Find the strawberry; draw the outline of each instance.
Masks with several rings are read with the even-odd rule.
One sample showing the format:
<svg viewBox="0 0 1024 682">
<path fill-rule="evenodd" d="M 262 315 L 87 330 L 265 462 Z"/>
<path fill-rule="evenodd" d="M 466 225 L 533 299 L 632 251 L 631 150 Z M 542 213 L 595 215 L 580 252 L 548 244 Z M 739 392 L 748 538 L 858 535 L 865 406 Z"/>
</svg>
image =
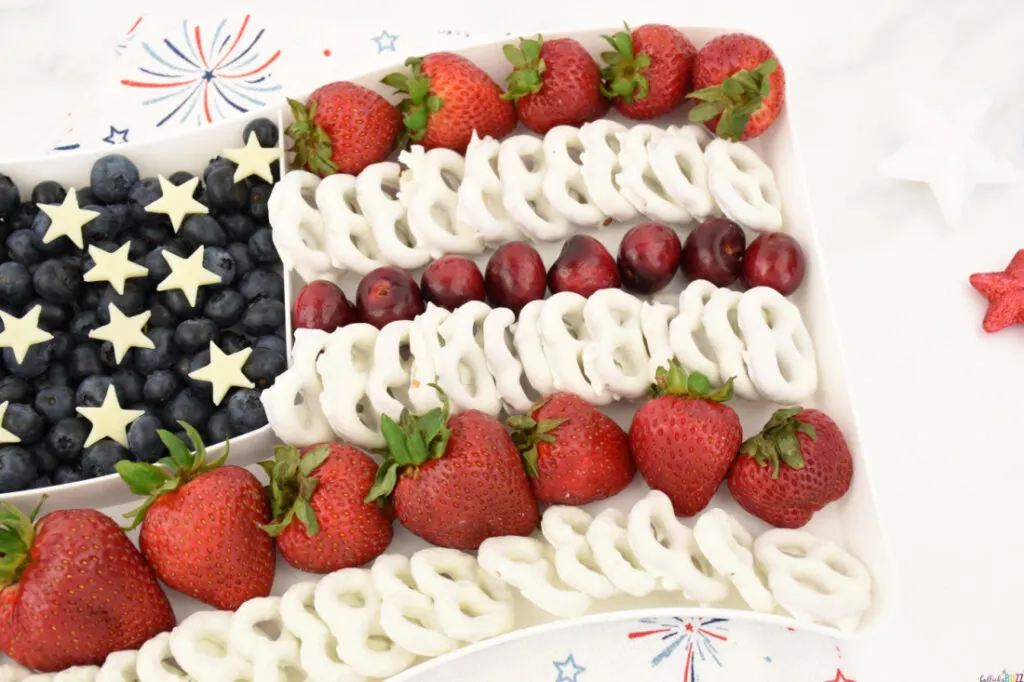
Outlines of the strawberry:
<svg viewBox="0 0 1024 682">
<path fill-rule="evenodd" d="M 273 460 L 261 463 L 270 477 L 270 491 L 274 522 L 264 527 L 272 537 L 276 537 L 279 550 L 287 562 L 300 570 L 317 573 L 326 573 L 367 563 L 385 551 L 393 538 L 392 521 L 381 506 L 364 502 L 374 481 L 377 465 L 371 457 L 356 448 L 336 443 L 323 443 L 308 447 L 301 452 L 296 447 L 280 446 L 275 448 Z"/>
<path fill-rule="evenodd" d="M 378 93 L 350 82 L 340 81 L 322 86 L 311 93 L 305 104 L 288 98 L 294 121 L 286 131 L 294 143 L 290 150 L 295 153 L 294 166 L 305 169 L 322 177 L 336 173 L 356 175 L 371 164 L 384 161 L 391 153 L 402 127 L 402 116 L 396 108 Z"/>
<path fill-rule="evenodd" d="M 748 512 L 774 526 L 784 528 L 799 528 L 808 523 L 814 514 L 828 504 L 843 497 L 850 487 L 853 470 L 852 456 L 840 429 L 830 417 L 821 411 L 797 406 L 776 411 L 760 433 L 745 442 L 729 473 L 728 486 L 734 498 Z"/>
<path fill-rule="evenodd" d="M 444 405 L 418 417 L 404 411 L 397 424 L 387 416 L 382 416 L 382 431 L 387 443 L 388 456 L 380 468 L 367 501 L 380 500 L 391 494 L 397 517 L 411 532 L 437 546 L 475 551 L 486 538 L 510 535 L 528 536 L 539 524 L 539 511 L 516 446 L 500 421 L 480 411 L 471 410 L 450 416 L 448 398 L 438 389 Z"/>
<path fill-rule="evenodd" d="M 536 403 L 527 414 L 510 417 L 507 424 L 514 429 L 512 437 L 523 457 L 537 499 L 547 504 L 580 505 L 608 498 L 624 489 L 633 478 L 635 471 L 627 435 L 617 423 L 575 394 L 560 392 Z"/>
<path fill-rule="evenodd" d="M 516 127 L 516 116 L 512 103 L 502 98 L 503 90 L 487 73 L 467 59 L 457 54 L 442 52 L 405 60 L 411 74 L 391 73 L 381 81 L 407 96 L 398 106 L 404 117 L 404 130 L 399 139 L 399 147 L 405 147 L 411 140 L 428 149 L 442 147 L 464 153 L 475 129 L 479 137 L 489 136 L 501 140 Z"/>
<path fill-rule="evenodd" d="M 686 96 L 701 101 L 689 112 L 690 121 L 706 123 L 719 137 L 735 141 L 752 139 L 764 133 L 779 115 L 785 99 L 785 72 L 770 47 L 761 40 L 749 35 L 736 33 L 719 36 L 711 40 L 698 52 L 694 65 L 693 79 L 695 91 Z"/>
<path fill-rule="evenodd" d="M 507 78 L 508 90 L 503 97 L 514 102 L 519 120 L 528 128 L 542 135 L 557 125 L 580 126 L 587 122 L 603 117 L 611 105 L 601 92 L 601 76 L 599 67 L 591 55 L 578 41 L 566 37 L 545 42 L 539 34 L 536 40 L 520 39 L 520 48 L 505 44 L 504 54 L 513 67 Z"/>
<path fill-rule="evenodd" d="M 732 380 L 713 392 L 706 377 L 698 373 L 687 374 L 673 361 L 668 368 L 659 368 L 653 389 L 656 397 L 638 409 L 629 429 L 629 440 L 638 469 L 651 488 L 664 492 L 671 500 L 678 516 L 693 516 L 705 508 L 724 480 L 742 442 L 742 427 L 738 416 L 733 408 L 722 403 L 732 397 Z"/>
<path fill-rule="evenodd" d="M 612 36 L 602 36 L 614 49 L 601 53 L 602 60 L 608 65 L 602 70 L 604 94 L 613 99 L 614 106 L 622 115 L 635 120 L 647 120 L 669 113 L 679 106 L 690 86 L 692 65 L 697 51 L 693 44 L 678 30 L 666 25 L 648 24 L 631 31 L 626 24 L 626 32 L 619 32 Z"/>
<path fill-rule="evenodd" d="M 0 622 L 0 651 L 21 665 L 43 672 L 56 672 L 72 666 L 101 665 L 111 652 L 138 648 L 150 638 L 174 628 L 176 621 L 170 604 L 150 567 L 115 521 L 93 509 L 56 510 L 35 521 L 39 506 L 28 516 L 7 502 L 0 506 Z"/>
<path fill-rule="evenodd" d="M 269 596 L 273 583 L 276 559 L 273 539 L 260 527 L 270 522 L 270 509 L 261 484 L 253 474 L 239 466 L 222 466 L 228 456 L 227 447 L 222 458 L 208 464 L 204 445 L 196 429 L 183 422 L 178 422 L 192 441 L 192 450 L 178 437 L 163 429 L 157 432 L 170 454 L 155 464 L 123 460 L 116 465 L 116 470 L 134 493 L 148 498 L 137 510 L 124 515 L 133 520 L 129 530 L 141 525 L 139 544 L 141 551 L 160 579 L 171 588 L 222 610 L 234 610 L 251 598 Z"/>
</svg>

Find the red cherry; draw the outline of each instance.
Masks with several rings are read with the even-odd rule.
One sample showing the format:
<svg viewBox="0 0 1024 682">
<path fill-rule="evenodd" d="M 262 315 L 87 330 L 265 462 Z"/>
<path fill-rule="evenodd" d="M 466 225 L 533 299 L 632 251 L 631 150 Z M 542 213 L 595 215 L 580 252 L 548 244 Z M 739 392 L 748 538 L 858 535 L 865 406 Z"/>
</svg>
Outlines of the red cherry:
<svg viewBox="0 0 1024 682">
<path fill-rule="evenodd" d="M 615 261 L 602 243 L 593 237 L 584 235 L 575 235 L 566 241 L 557 259 L 548 271 L 548 285 L 552 292 L 572 291 L 586 297 L 601 289 L 608 288 L 619 288 L 621 282 L 618 268 Z"/>
<path fill-rule="evenodd" d="M 728 286 L 736 280 L 740 273 L 746 240 L 743 231 L 736 223 L 724 218 L 710 218 L 702 223 L 690 233 L 683 245 L 680 264 L 680 269 L 689 281 L 701 279 L 708 281 L 720 287 Z"/>
<path fill-rule="evenodd" d="M 357 291 L 357 310 L 361 321 L 371 324 L 379 329 L 396 320 L 412 320 L 425 310 L 418 285 L 407 273 L 395 267 L 381 267 L 365 275 L 360 282 Z"/>
<path fill-rule="evenodd" d="M 493 305 L 511 309 L 517 314 L 528 303 L 534 300 L 543 299 L 547 288 L 546 272 L 544 264 L 538 252 L 532 247 L 524 242 L 511 242 L 499 247 L 489 259 L 485 273 L 485 285 L 487 296 Z"/>
<path fill-rule="evenodd" d="M 425 270 L 421 278 L 421 291 L 425 300 L 452 311 L 470 300 L 485 301 L 485 288 L 484 279 L 475 263 L 468 258 L 449 255 L 432 262 Z"/>
<path fill-rule="evenodd" d="M 623 285 L 627 289 L 643 294 L 655 293 L 667 286 L 674 276 L 679 263 L 681 252 L 681 243 L 675 232 L 666 226 L 655 223 L 642 223 L 630 229 L 624 236 L 619 247 L 617 263 Z"/>
<path fill-rule="evenodd" d="M 292 307 L 292 328 L 303 328 L 318 329 L 329 332 L 359 320 L 356 310 L 339 287 L 328 281 L 318 280 L 303 286 L 296 297 Z"/>
<path fill-rule="evenodd" d="M 742 277 L 743 284 L 748 288 L 763 286 L 772 288 L 784 295 L 792 294 L 801 284 L 805 274 L 805 257 L 802 249 L 798 242 L 787 234 L 779 233 L 766 233 L 759 236 L 749 245 L 743 258 Z"/>
</svg>

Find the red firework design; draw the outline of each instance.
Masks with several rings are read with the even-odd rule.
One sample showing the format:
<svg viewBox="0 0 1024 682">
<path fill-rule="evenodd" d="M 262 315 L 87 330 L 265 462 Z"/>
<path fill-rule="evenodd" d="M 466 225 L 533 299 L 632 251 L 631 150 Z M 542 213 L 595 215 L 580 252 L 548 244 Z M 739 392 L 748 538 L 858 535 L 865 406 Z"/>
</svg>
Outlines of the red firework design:
<svg viewBox="0 0 1024 682">
<path fill-rule="evenodd" d="M 698 663 L 712 661 L 720 667 L 722 666 L 716 646 L 716 642 L 727 642 L 726 628 L 727 618 L 674 618 L 644 618 L 639 621 L 645 628 L 628 633 L 628 638 L 632 640 L 653 637 L 657 637 L 665 644 L 651 660 L 651 666 L 655 667 L 670 657 L 680 648 L 686 652 L 683 682 L 698 682 Z"/>
</svg>

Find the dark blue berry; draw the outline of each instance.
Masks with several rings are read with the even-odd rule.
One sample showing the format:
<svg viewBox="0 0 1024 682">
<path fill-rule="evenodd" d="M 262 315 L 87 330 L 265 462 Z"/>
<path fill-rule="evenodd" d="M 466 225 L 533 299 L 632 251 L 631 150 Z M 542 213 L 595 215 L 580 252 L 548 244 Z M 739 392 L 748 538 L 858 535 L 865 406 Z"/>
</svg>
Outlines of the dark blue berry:
<svg viewBox="0 0 1024 682">
<path fill-rule="evenodd" d="M 43 255 L 36 246 L 33 232 L 29 229 L 15 229 L 7 238 L 5 244 L 10 259 L 19 263 L 27 267 L 38 263 L 43 260 Z"/>
<path fill-rule="evenodd" d="M 71 418 L 75 416 L 75 391 L 66 386 L 47 386 L 39 389 L 36 395 L 34 403 L 36 411 L 52 424 L 56 423 L 65 418 Z"/>
<path fill-rule="evenodd" d="M 248 273 L 240 280 L 237 289 L 249 303 L 265 298 L 282 301 L 284 293 L 284 286 L 282 277 L 278 273 L 262 268 L 257 268 Z"/>
<path fill-rule="evenodd" d="M 188 386 L 192 393 L 206 402 L 212 401 L 212 385 L 208 382 L 196 379 L 191 376 L 192 373 L 210 364 L 210 350 L 202 350 L 193 355 L 190 360 L 188 369 L 189 373 L 186 380 Z"/>
<path fill-rule="evenodd" d="M 31 444 L 42 438 L 46 429 L 46 424 L 42 416 L 33 409 L 30 405 L 22 403 L 12 403 L 7 406 L 2 423 L 3 428 L 19 437 L 22 444 Z"/>
<path fill-rule="evenodd" d="M 52 480 L 55 485 L 64 485 L 85 480 L 80 471 L 74 468 L 62 465 L 56 469 L 52 475 Z"/>
<path fill-rule="evenodd" d="M 163 428 L 160 418 L 154 415 L 148 414 L 140 417 L 131 423 L 127 433 L 129 449 L 138 461 L 153 463 L 167 455 L 167 450 L 156 431 Z"/>
<path fill-rule="evenodd" d="M 189 215 L 183 222 L 180 234 L 191 249 L 189 253 L 201 245 L 212 246 L 226 246 L 228 240 L 224 231 L 216 219 L 209 215 L 203 214 Z"/>
<path fill-rule="evenodd" d="M 86 440 L 91 430 L 91 426 L 86 420 L 79 418 L 67 418 L 61 420 L 52 427 L 45 437 L 44 442 L 48 450 L 59 460 L 65 462 L 74 462 L 80 457 Z"/>
<path fill-rule="evenodd" d="M 219 289 L 230 285 L 236 276 L 235 265 L 233 258 L 226 249 L 215 246 L 208 246 L 204 248 L 203 261 L 203 265 L 205 269 L 217 275 L 221 278 L 219 282 L 211 286 L 211 289 Z"/>
<path fill-rule="evenodd" d="M 262 404 L 260 400 L 260 391 L 251 389 L 240 389 L 233 393 L 228 400 L 227 410 L 232 428 L 239 434 L 249 433 L 267 424 L 267 418 Z"/>
<path fill-rule="evenodd" d="M 267 225 L 269 221 L 268 208 L 268 202 L 272 189 L 269 184 L 263 182 L 253 183 L 249 191 L 249 198 L 245 210 L 257 225 Z"/>
<path fill-rule="evenodd" d="M 104 287 L 91 284 L 84 286 L 80 295 L 78 303 L 80 310 L 94 310 L 99 307 Z"/>
<path fill-rule="evenodd" d="M 131 370 L 122 368 L 114 372 L 111 376 L 116 387 L 117 394 L 120 400 L 122 405 L 140 403 L 143 399 L 143 377 Z"/>
<path fill-rule="evenodd" d="M 17 403 L 24 403 L 31 402 L 32 390 L 31 384 L 24 379 L 16 376 L 7 376 L 0 380 L 0 402 Z"/>
<path fill-rule="evenodd" d="M 78 297 L 83 283 L 81 272 L 66 261 L 59 259 L 52 259 L 42 262 L 32 275 L 32 284 L 37 294 L 46 300 L 56 303 L 74 303 Z"/>
<path fill-rule="evenodd" d="M 210 208 L 220 213 L 237 213 L 243 208 L 248 199 L 248 189 L 244 183 L 235 183 L 233 177 L 237 166 L 233 163 L 222 160 L 212 163 L 205 172 L 205 195 L 206 201 Z"/>
<path fill-rule="evenodd" d="M 146 402 L 158 406 L 163 405 L 175 395 L 181 386 L 181 382 L 175 372 L 170 369 L 160 369 L 146 376 L 143 388 L 143 397 Z"/>
<path fill-rule="evenodd" d="M 255 132 L 260 146 L 266 148 L 271 148 L 276 146 L 279 141 L 279 132 L 276 124 L 269 119 L 264 117 L 260 117 L 252 120 L 245 126 L 242 136 L 242 144 L 248 144 L 251 133 Z"/>
<path fill-rule="evenodd" d="M 49 216 L 41 210 L 36 216 L 30 229 L 32 233 L 35 247 L 42 253 L 52 255 L 67 253 L 78 247 L 66 236 L 61 235 L 54 239 L 46 242 L 47 234 L 52 223 Z"/>
<path fill-rule="evenodd" d="M 247 242 L 256 230 L 256 226 L 251 218 L 244 214 L 239 213 L 222 215 L 217 219 L 227 237 L 233 242 Z"/>
<path fill-rule="evenodd" d="M 179 350 L 187 354 L 193 354 L 203 350 L 208 350 L 210 342 L 220 342 L 220 329 L 214 321 L 204 318 L 195 318 L 181 322 L 175 330 L 174 341 Z"/>
<path fill-rule="evenodd" d="M 185 253 L 179 248 L 177 244 L 165 243 L 152 250 L 139 263 L 148 269 L 148 278 L 155 283 L 159 283 L 171 274 L 171 268 L 163 254 L 166 250 L 171 253 L 180 257 L 185 257 Z"/>
<path fill-rule="evenodd" d="M 191 383 L 191 379 L 189 376 L 190 371 L 191 357 L 186 355 L 182 355 L 175 362 L 172 368 L 178 378 L 185 384 Z"/>
<path fill-rule="evenodd" d="M 89 338 L 89 333 L 103 324 L 99 319 L 96 309 L 81 309 L 71 320 L 68 327 L 68 332 L 76 341 L 86 342 Z"/>
<path fill-rule="evenodd" d="M 228 245 L 227 250 L 235 262 L 235 281 L 239 281 L 242 277 L 252 271 L 256 266 L 255 260 L 252 257 L 245 243 L 233 242 Z"/>
<path fill-rule="evenodd" d="M 67 368 L 61 360 L 54 359 L 45 372 L 34 379 L 33 384 L 37 391 L 47 387 L 65 387 L 69 386 L 71 382 Z"/>
<path fill-rule="evenodd" d="M 8 373 L 26 379 L 33 379 L 43 374 L 47 371 L 50 361 L 50 351 L 49 342 L 44 342 L 32 345 L 20 362 L 16 358 L 12 349 L 5 346 L 2 351 L 3 362 Z"/>
<path fill-rule="evenodd" d="M 81 407 L 99 407 L 104 401 L 109 387 L 114 384 L 111 376 L 101 375 L 93 375 L 83 379 L 76 390 L 75 399 L 76 406 Z M 127 401 L 118 392 L 116 387 L 114 388 L 120 405 L 126 405 Z"/>
<path fill-rule="evenodd" d="M 60 461 L 49 451 L 44 442 L 38 442 L 33 444 L 28 448 L 33 457 L 34 462 L 38 471 L 42 474 L 48 476 L 52 474 L 60 465 Z"/>
<path fill-rule="evenodd" d="M 143 286 L 135 281 L 130 280 L 125 283 L 123 293 L 119 294 L 112 286 L 108 285 L 104 288 L 97 310 L 98 318 L 102 324 L 107 324 L 110 320 L 109 305 L 114 305 L 126 316 L 134 316 L 144 312 L 147 300 L 146 292 Z"/>
<path fill-rule="evenodd" d="M 149 252 L 149 246 L 144 239 L 135 235 L 127 236 L 123 235 L 119 238 L 120 246 L 127 242 L 129 245 L 129 259 L 137 262 L 143 259 Z"/>
<path fill-rule="evenodd" d="M 287 357 L 287 346 L 284 338 L 276 334 L 260 336 L 253 345 L 253 348 L 265 348 L 273 351 L 283 356 Z"/>
<path fill-rule="evenodd" d="M 76 197 L 80 206 L 84 207 L 90 205 L 96 205 L 100 203 L 92 191 L 92 188 L 87 186 L 77 190 L 76 193 Z"/>
<path fill-rule="evenodd" d="M 33 277 L 25 266 L 17 262 L 9 261 L 0 264 L 0 301 L 13 307 L 20 308 L 34 296 L 33 285 Z"/>
<path fill-rule="evenodd" d="M 50 180 L 41 182 L 34 187 L 31 193 L 31 201 L 37 204 L 60 204 L 66 199 L 67 192 L 64 187 L 55 181 Z"/>
<path fill-rule="evenodd" d="M 135 369 L 145 377 L 160 369 L 169 369 L 178 358 L 179 354 L 174 341 L 174 329 L 166 327 L 152 327 L 146 333 L 147 337 L 154 343 L 154 349 L 142 348 L 135 348 L 134 359 Z"/>
<path fill-rule="evenodd" d="M 191 425 L 201 432 L 205 429 L 207 422 L 212 411 L 209 400 L 205 400 L 196 395 L 192 390 L 185 388 L 175 395 L 162 411 L 163 423 L 171 430 L 178 430 L 178 421 L 183 421 Z"/>
<path fill-rule="evenodd" d="M 227 328 L 232 326 L 240 320 L 246 307 L 245 299 L 241 294 L 232 289 L 226 289 L 217 292 L 211 296 L 204 307 L 204 315 L 221 328 Z"/>
<path fill-rule="evenodd" d="M 40 328 L 52 333 L 66 329 L 73 315 L 73 308 L 69 305 L 63 305 L 40 299 L 28 303 L 23 310 L 25 314 L 37 306 L 40 308 L 39 323 Z"/>
<path fill-rule="evenodd" d="M 252 302 L 243 314 L 240 324 L 242 329 L 251 336 L 260 336 L 273 333 L 284 326 L 285 318 L 285 306 L 280 300 L 265 298 Z"/>
<path fill-rule="evenodd" d="M 14 211 L 20 203 L 20 193 L 17 187 L 9 177 L 0 172 L 0 217 L 4 217 Z"/>
<path fill-rule="evenodd" d="M 208 287 L 199 287 L 198 293 L 195 299 L 195 305 L 192 305 L 181 290 L 176 289 L 163 292 L 162 302 L 172 314 L 178 319 L 187 319 L 199 315 L 209 295 Z"/>
<path fill-rule="evenodd" d="M 158 222 L 150 221 L 142 224 L 136 229 L 136 235 L 144 241 L 150 249 L 160 245 L 171 239 L 174 234 L 169 222 L 166 225 Z"/>
<path fill-rule="evenodd" d="M 129 197 L 129 193 L 132 187 L 141 178 L 138 169 L 131 161 L 122 155 L 113 154 L 102 157 L 95 162 L 90 172 L 90 185 L 95 196 L 101 201 L 107 204 L 125 202 Z"/>
<path fill-rule="evenodd" d="M 116 465 L 119 461 L 132 459 L 129 451 L 114 441 L 108 439 L 104 439 L 86 448 L 82 454 L 81 463 L 82 473 L 89 478 L 116 474 Z"/>
<path fill-rule="evenodd" d="M 15 445 L 0 446 L 0 493 L 7 493 L 16 492 L 28 488 L 38 475 L 32 455 L 26 448 Z"/>
<path fill-rule="evenodd" d="M 281 262 L 273 242 L 271 227 L 264 227 L 257 230 L 248 241 L 249 250 L 256 262 L 263 264 L 275 264 Z"/>
<path fill-rule="evenodd" d="M 207 424 L 205 436 L 205 442 L 209 445 L 217 444 L 225 441 L 234 436 L 236 433 L 231 425 L 230 419 L 226 408 L 218 410 L 212 414 Z"/>
<path fill-rule="evenodd" d="M 227 354 L 231 354 L 250 346 L 244 337 L 234 332 L 226 331 L 228 332 L 222 332 L 220 346 L 223 351 Z"/>
<path fill-rule="evenodd" d="M 126 204 L 115 204 L 108 206 L 99 206 L 93 205 L 85 206 L 86 209 L 99 212 L 99 215 L 84 225 L 83 230 L 83 235 L 86 241 L 92 244 L 97 244 L 104 241 L 116 239 L 129 229 L 133 221 L 130 212 L 130 207 Z"/>
<path fill-rule="evenodd" d="M 174 326 L 176 323 L 176 319 L 163 303 L 148 303 L 148 308 L 151 314 L 147 324 L 154 327 L 159 326 Z"/>
<path fill-rule="evenodd" d="M 100 348 L 98 343 L 82 343 L 73 348 L 71 354 L 68 364 L 70 376 L 75 379 L 83 379 L 89 376 L 103 373 L 103 367 L 100 357 Z"/>
<path fill-rule="evenodd" d="M 185 171 L 176 171 L 169 176 L 168 180 L 174 185 L 179 186 L 187 182 L 196 176 L 192 173 Z M 193 196 L 197 196 L 200 187 L 198 184 Z"/>
<path fill-rule="evenodd" d="M 18 230 L 31 228 L 37 214 L 41 212 L 37 205 L 29 201 L 21 203 L 13 212 L 7 216 L 6 222 L 12 232 Z"/>
<path fill-rule="evenodd" d="M 287 360 L 285 356 L 267 348 L 255 347 L 250 354 L 243 366 L 243 372 L 249 380 L 255 384 L 255 388 L 262 389 L 271 386 L 278 375 L 287 370 Z"/>
<path fill-rule="evenodd" d="M 100 359 L 106 371 L 117 369 L 123 366 L 131 366 L 133 363 L 133 358 L 134 348 L 129 349 L 122 357 L 120 361 L 118 361 L 114 346 L 110 341 L 103 341 L 100 346 Z"/>
<path fill-rule="evenodd" d="M 81 251 L 77 251 L 61 256 L 60 259 L 83 274 L 86 270 L 83 266 L 88 262 L 90 270 L 93 264 L 93 263 L 86 253 Z"/>
<path fill-rule="evenodd" d="M 158 179 L 155 177 L 142 178 L 133 184 L 129 191 L 128 199 L 132 207 L 132 211 L 136 218 L 157 217 L 167 217 L 160 214 L 148 213 L 145 211 L 145 207 L 153 203 L 162 197 L 162 193 Z"/>
<path fill-rule="evenodd" d="M 40 475 L 27 488 L 32 490 L 48 488 L 55 485 L 49 475 Z"/>
</svg>

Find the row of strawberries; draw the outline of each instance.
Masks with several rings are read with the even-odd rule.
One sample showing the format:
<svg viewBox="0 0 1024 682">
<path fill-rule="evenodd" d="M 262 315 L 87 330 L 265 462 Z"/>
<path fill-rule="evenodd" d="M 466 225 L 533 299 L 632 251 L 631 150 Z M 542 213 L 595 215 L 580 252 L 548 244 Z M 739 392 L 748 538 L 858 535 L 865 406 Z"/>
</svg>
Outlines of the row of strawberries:
<svg viewBox="0 0 1024 682">
<path fill-rule="evenodd" d="M 369 165 L 386 160 L 397 145 L 401 149 L 413 141 L 427 149 L 442 147 L 464 153 L 474 130 L 481 137 L 505 138 L 520 122 L 540 135 L 559 125 L 579 126 L 603 117 L 612 106 L 628 119 L 647 120 L 668 114 L 690 99 L 697 103 L 689 112 L 690 121 L 705 123 L 723 139 L 748 140 L 762 134 L 776 120 L 785 99 L 785 73 L 772 49 L 757 37 L 737 33 L 718 36 L 698 51 L 685 34 L 668 25 L 650 24 L 604 37 L 612 49 L 601 53 L 603 69 L 581 43 L 571 38 L 520 40 L 520 46 L 506 45 L 503 52 L 511 65 L 506 92 L 488 74 L 463 56 L 445 52 L 407 59 L 408 73 L 391 73 L 381 81 L 403 95 L 397 107 L 370 89 L 345 81 L 328 84 L 312 92 L 305 103 L 289 100 L 295 121 L 287 131 L 293 142 L 294 166 L 324 176 L 339 172 L 356 175 Z"/>
</svg>

